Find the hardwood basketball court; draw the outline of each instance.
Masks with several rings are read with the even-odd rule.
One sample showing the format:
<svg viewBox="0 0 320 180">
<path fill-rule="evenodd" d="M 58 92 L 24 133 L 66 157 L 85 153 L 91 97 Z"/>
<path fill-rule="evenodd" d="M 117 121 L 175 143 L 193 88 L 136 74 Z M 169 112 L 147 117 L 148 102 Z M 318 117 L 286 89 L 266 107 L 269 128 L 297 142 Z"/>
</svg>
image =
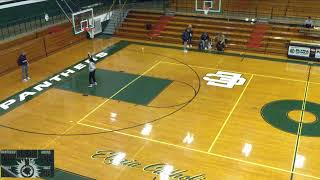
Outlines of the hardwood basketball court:
<svg viewBox="0 0 320 180">
<path fill-rule="evenodd" d="M 185 54 L 180 47 L 170 45 L 128 41 L 123 39 L 114 38 L 110 39 L 96 39 L 83 42 L 32 64 L 30 68 L 32 81 L 27 83 L 20 82 L 20 70 L 1 76 L 0 81 L 3 85 L 0 91 L 1 103 L 16 97 L 17 104 L 8 105 L 8 110 L 2 110 L 0 118 L 1 138 L 0 144 L 2 149 L 53 149 L 55 153 L 55 167 L 72 173 L 79 179 L 164 179 L 169 176 L 174 179 L 320 179 L 318 168 L 320 163 L 318 145 L 320 145 L 317 113 L 320 85 L 320 71 L 319 64 L 290 60 L 279 57 L 230 52 L 219 54 L 192 50 Z M 87 87 L 87 66 L 62 78 L 61 73 L 80 64 L 86 65 L 85 58 L 88 50 L 98 54 L 102 51 L 109 54 L 100 58 L 97 67 L 98 86 L 91 89 Z M 61 81 L 50 81 L 53 85 L 36 94 L 34 87 L 60 73 Z M 30 92 L 23 95 L 24 100 L 18 102 L 22 92 Z"/>
</svg>

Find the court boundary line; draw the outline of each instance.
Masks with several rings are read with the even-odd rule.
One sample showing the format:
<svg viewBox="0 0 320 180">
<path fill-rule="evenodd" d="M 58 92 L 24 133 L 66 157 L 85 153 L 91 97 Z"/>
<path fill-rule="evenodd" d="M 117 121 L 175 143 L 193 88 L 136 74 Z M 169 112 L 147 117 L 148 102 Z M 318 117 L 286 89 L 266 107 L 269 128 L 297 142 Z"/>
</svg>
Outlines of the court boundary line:
<svg viewBox="0 0 320 180">
<path fill-rule="evenodd" d="M 296 142 L 295 146 L 294 151 L 292 162 L 291 171 L 294 172 L 296 168 L 295 169 L 295 164 L 297 155 L 299 148 L 300 142 L 300 138 L 302 131 L 304 115 L 306 104 L 307 99 L 308 95 L 309 87 L 309 80 L 312 66 L 309 66 L 308 76 L 305 88 L 304 97 L 302 105 L 301 110 L 300 120 L 298 128 Z M 291 172 L 290 180 L 294 179 L 293 178 L 293 175 Z"/>
<path fill-rule="evenodd" d="M 127 133 L 126 133 L 119 131 L 113 131 L 110 129 L 105 128 L 92 125 L 85 123 L 80 122 L 76 124 L 78 124 L 83 126 L 90 127 L 96 129 L 107 131 L 111 131 L 114 133 L 119 134 L 125 136 L 131 137 L 137 139 L 145 140 L 151 142 L 174 147 L 200 153 L 225 159 L 231 160 L 248 164 L 255 166 L 260 166 L 258 167 L 266 168 L 283 172 L 297 174 L 295 175 L 300 175 L 306 177 L 308 177 L 320 180 L 320 177 L 315 176 L 301 173 L 296 172 L 292 172 L 292 171 L 279 168 L 272 166 L 254 162 L 244 160 L 228 156 L 215 153 L 213 153 L 197 149 L 195 149 L 179 145 L 162 141 L 144 137 Z M 87 122 L 95 123 L 97 122 L 88 121 Z"/>
<path fill-rule="evenodd" d="M 247 161 L 227 156 L 214 153 L 210 153 L 210 151 L 207 152 L 200 150 L 189 148 L 182 146 L 168 143 L 160 141 L 142 137 L 130 134 L 119 132 L 116 131 L 115 133 L 137 138 L 168 145 L 181 148 L 186 149 L 193 151 L 223 158 L 237 161 L 245 163 L 252 165 L 255 165 L 260 167 L 269 168 L 275 170 L 283 171 L 284 172 L 296 174 L 308 177 L 320 179 L 319 177 L 317 177 L 300 173 L 298 173 L 291 171 L 263 164 Z M 93 113 L 103 105 L 123 90 L 136 81 L 145 74 L 152 70 L 155 67 L 161 63 L 167 63 L 169 62 L 162 61 L 158 61 L 157 63 L 152 66 L 150 70 L 148 70 L 122 88 L 105 101 L 102 105 L 95 108 L 93 112 L 88 115 L 88 114 L 83 118 L 82 118 L 74 125 L 65 130 L 64 134 L 78 124 L 84 126 L 92 127 L 87 124 L 81 122 Z M 255 74 L 251 74 L 250 80 L 238 99 L 238 101 L 240 100 L 251 80 Z M 306 81 L 301 80 L 297 80 L 285 78 L 269 76 L 272 78 L 282 79 L 294 81 L 304 82 Z M 199 66 L 193 66 L 196 67 L 200 68 L 215 69 L 213 68 L 203 67 Z M 237 102 L 234 107 L 232 111 L 233 112 L 238 102 Z M 60 137 L 56 137 L 53 141 L 52 143 L 57 139 Z M 101 129 L 100 127 L 96 127 L 94 128 Z M 250 73 L 243 73 L 246 74 L 250 75 Z M 266 76 L 264 75 L 256 75 L 259 76 Z M 232 114 L 230 112 L 229 116 Z M 104 130 L 108 130 L 103 128 L 102 128 Z M 320 84 L 320 83 L 316 83 L 316 84 Z M 51 144 L 50 142 L 49 145 Z"/>
<path fill-rule="evenodd" d="M 252 75 L 259 77 L 259 76 L 262 77 L 278 79 L 291 81 L 300 82 L 306 83 L 308 81 L 295 79 L 281 77 L 268 75 L 258 74 L 254 73 L 242 72 L 231 70 L 218 68 L 214 68 L 202 66 L 193 65 L 187 64 L 191 67 L 197 68 L 206 69 L 218 70 L 231 72 L 235 73 L 239 73 L 243 74 Z M 176 65 L 181 65 L 181 64 L 169 62 L 165 61 L 162 61 L 162 63 Z M 310 84 L 320 84 L 320 82 L 315 82 L 309 81 Z"/>
<path fill-rule="evenodd" d="M 241 161 L 251 164 L 251 163 L 256 164 L 258 164 L 262 166 L 262 167 L 266 166 L 267 167 L 271 167 L 281 171 L 283 170 L 283 171 L 287 172 L 287 170 L 266 165 L 261 164 L 248 161 L 243 161 L 245 160 L 238 159 L 238 161 L 243 162 Z M 226 156 L 213 153 L 208 153 L 210 152 L 205 153 L 204 151 L 202 151 L 206 154 L 214 155 L 220 157 L 224 157 L 228 159 L 231 159 L 236 160 L 236 158 L 234 158 Z M 66 130 L 65 129 L 65 133 L 71 129 L 78 124 L 82 124 L 83 125 L 85 123 L 77 122 L 76 123 L 74 126 L 70 127 Z M 304 82 L 306 81 L 290 79 L 277 77 L 273 77 L 273 78 L 277 78 L 282 79 L 294 81 L 300 81 Z M 304 175 L 300 173 L 296 173 L 291 171 L 291 173 L 298 174 L 304 176 L 311 177 L 315 178 L 320 179 L 319 177 L 316 177 L 308 175 Z M 203 152 L 200 150 L 192 149 L 190 148 L 186 148 L 197 152 Z M 214 68 L 200 67 L 198 68 L 203 68 L 212 69 Z M 160 61 L 156 64 L 160 63 L 159 64 L 163 62 L 166 63 L 168 62 Z M 180 146 L 178 145 L 174 145 L 174 144 L 172 146 L 178 147 Z M 256 74 L 251 74 L 252 75 L 251 77 Z M 245 74 L 249 74 L 250 73 L 243 73 Z M 56 138 L 52 141 L 54 142 Z M 256 76 L 260 76 L 262 75 L 258 75 Z M 316 83 L 316 84 L 320 84 L 320 83 Z M 109 101 L 111 98 L 110 96 Z M 181 148 L 184 146 L 179 147 Z M 50 142 L 49 146 L 51 144 Z M 314 82 L 309 82 L 312 83 Z M 58 136 L 57 139 L 59 138 Z M 192 66 L 191 64 L 190 66 Z M 194 67 L 196 67 L 195 65 Z M 263 74 L 262 76 L 264 76 Z M 132 136 L 134 136 L 133 134 Z M 155 141 L 157 141 L 156 139 Z M 160 140 L 159 142 L 161 142 Z"/>
<path fill-rule="evenodd" d="M 246 91 L 246 90 L 254 76 L 255 75 L 251 75 L 251 76 L 247 83 L 245 87 L 242 91 L 236 102 L 233 107 L 229 113 L 229 114 L 225 120 L 218 133 L 213 141 L 210 146 L 208 150 L 208 152 L 211 152 L 213 148 L 213 147 L 217 141 L 225 127 L 234 111 L 236 108 L 242 97 Z"/>
<path fill-rule="evenodd" d="M 235 57 L 242 57 L 255 60 L 260 60 L 278 62 L 295 64 L 308 65 L 316 66 L 320 66 L 320 62 L 314 62 L 290 58 L 282 58 L 286 56 L 278 57 L 263 56 L 262 54 L 253 54 L 253 53 L 240 51 L 230 50 L 224 52 L 214 51 L 201 51 L 195 48 L 192 48 L 188 50 L 191 52 L 202 53 L 214 55 L 230 56 Z M 139 41 L 135 41 L 129 38 L 119 38 L 122 40 L 126 41 L 131 44 L 148 46 L 153 47 L 166 48 L 168 49 L 181 50 L 181 46 L 177 45 L 178 44 L 158 43 L 154 43 L 146 42 L 142 40 L 144 42 Z"/>
</svg>

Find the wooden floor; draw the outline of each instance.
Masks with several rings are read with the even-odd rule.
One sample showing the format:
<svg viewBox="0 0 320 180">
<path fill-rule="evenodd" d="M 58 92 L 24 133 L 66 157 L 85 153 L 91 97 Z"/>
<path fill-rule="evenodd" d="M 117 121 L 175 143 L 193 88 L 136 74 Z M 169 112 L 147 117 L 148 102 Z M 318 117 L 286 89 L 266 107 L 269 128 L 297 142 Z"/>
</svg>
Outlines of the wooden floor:
<svg viewBox="0 0 320 180">
<path fill-rule="evenodd" d="M 319 136 L 302 136 L 303 125 L 318 122 L 318 118 L 303 107 L 295 112 L 288 112 L 287 116 L 301 125 L 295 133 L 288 133 L 268 123 L 261 114 L 263 108 L 267 104 L 281 100 L 296 100 L 305 105 L 308 102 L 319 103 L 320 79 L 320 68 L 317 64 L 299 63 L 292 61 L 283 61 L 277 58 L 238 55 L 232 52 L 224 54 L 214 54 L 195 51 L 189 51 L 186 55 L 181 48 L 133 43 L 116 52 L 97 64 L 98 69 L 137 75 L 137 77 L 115 92 L 110 98 L 102 98 L 98 96 L 85 96 L 81 94 L 53 87 L 0 117 L 0 149 L 55 149 L 55 167 L 90 178 L 108 180 L 126 180 L 159 179 L 166 174 L 163 170 L 173 168 L 171 179 L 205 179 L 209 180 L 236 179 L 274 179 L 278 180 L 287 179 L 320 179 Z M 85 41 L 32 64 L 30 68 L 32 81 L 21 83 L 19 69 L 0 78 L 0 99 L 3 100 L 55 74 L 85 58 L 87 51 L 98 52 L 117 43 L 121 39 L 96 39 L 92 41 Z M 113 99 L 117 94 L 124 92 L 144 76 L 173 81 L 149 103 L 144 105 Z M 203 79 L 208 73 L 215 74 L 219 71 L 239 74 L 244 82 L 240 83 L 238 78 L 231 88 L 208 85 L 208 81 Z M 121 152 L 126 155 L 120 165 L 115 165 L 114 161 Z M 3 125 L 30 132 L 25 132 L 4 128 Z M 220 76 L 221 83 L 226 76 Z M 59 135 L 40 135 L 39 133 Z"/>
</svg>

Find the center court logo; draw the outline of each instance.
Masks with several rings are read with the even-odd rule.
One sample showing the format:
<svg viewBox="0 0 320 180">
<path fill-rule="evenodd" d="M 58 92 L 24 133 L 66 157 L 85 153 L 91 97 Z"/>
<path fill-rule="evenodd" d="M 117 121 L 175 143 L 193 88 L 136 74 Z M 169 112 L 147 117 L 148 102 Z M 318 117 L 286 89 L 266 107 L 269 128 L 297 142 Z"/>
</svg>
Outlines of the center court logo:
<svg viewBox="0 0 320 180">
<path fill-rule="evenodd" d="M 242 85 L 245 83 L 246 79 L 242 77 L 241 78 L 242 74 L 233 73 L 221 71 L 216 72 L 218 73 L 209 73 L 203 78 L 205 81 L 209 81 L 207 83 L 207 85 L 220 87 L 227 88 L 232 88 L 236 85 Z"/>
<path fill-rule="evenodd" d="M 124 153 L 111 151 L 109 150 L 98 150 L 90 157 L 93 159 L 103 159 L 103 163 L 107 165 L 124 166 L 124 167 L 141 169 L 146 172 L 149 172 L 156 175 L 160 177 L 160 180 L 178 179 L 179 180 L 202 180 L 206 179 L 206 178 L 205 174 L 200 174 L 191 176 L 187 174 L 188 170 L 178 169 L 177 169 L 170 165 L 168 165 L 164 163 L 158 163 L 146 165 L 144 165 L 136 160 L 129 160 L 125 159 L 126 154 Z M 156 177 L 152 178 L 156 180 Z"/>
</svg>

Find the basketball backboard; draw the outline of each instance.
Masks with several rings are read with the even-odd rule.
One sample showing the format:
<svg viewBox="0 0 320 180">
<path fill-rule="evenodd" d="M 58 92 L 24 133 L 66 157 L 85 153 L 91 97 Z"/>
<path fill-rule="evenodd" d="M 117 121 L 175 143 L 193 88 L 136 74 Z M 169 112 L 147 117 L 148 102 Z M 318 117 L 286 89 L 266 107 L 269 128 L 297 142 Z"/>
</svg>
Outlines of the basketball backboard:
<svg viewBox="0 0 320 180">
<path fill-rule="evenodd" d="M 198 12 L 209 13 L 207 12 L 211 13 L 210 12 L 214 13 L 221 12 L 221 0 L 195 0 L 195 11 Z"/>
<path fill-rule="evenodd" d="M 75 35 L 76 34 L 80 34 L 78 33 L 85 32 L 83 31 L 87 28 L 91 28 L 90 29 L 94 28 L 94 22 L 93 9 L 91 8 L 89 9 L 83 10 L 72 14 L 72 22 Z"/>
</svg>

